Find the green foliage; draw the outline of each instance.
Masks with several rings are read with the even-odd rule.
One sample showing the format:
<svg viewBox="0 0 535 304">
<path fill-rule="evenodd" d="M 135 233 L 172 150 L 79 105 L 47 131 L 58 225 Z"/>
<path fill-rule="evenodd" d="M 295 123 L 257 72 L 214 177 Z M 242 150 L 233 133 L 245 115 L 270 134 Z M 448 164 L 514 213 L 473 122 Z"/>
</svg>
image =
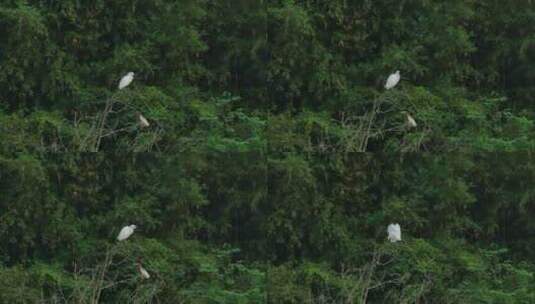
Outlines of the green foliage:
<svg viewBox="0 0 535 304">
<path fill-rule="evenodd" d="M 0 303 L 518 303 L 534 303 L 535 206 L 533 155 L 535 128 L 533 103 L 535 76 L 535 10 L 531 1 L 502 2 L 449 0 L 380 1 L 250 0 L 62 1 L 5 0 L 0 5 L 0 269 Z M 386 243 L 385 228 L 390 223 L 401 223 L 404 241 L 394 244 Z M 114 240 L 122 226 L 137 224 L 136 234 L 123 243 Z M 383 89 L 387 76 L 400 69 L 402 81 L 392 90 Z M 118 80 L 130 70 L 136 73 L 132 85 L 118 91 Z M 138 273 L 139 262 L 152 276 L 144 281 Z M 407 113 L 418 122 L 413 129 L 407 123 Z M 149 120 L 150 127 L 139 124 L 140 113 Z"/>
</svg>

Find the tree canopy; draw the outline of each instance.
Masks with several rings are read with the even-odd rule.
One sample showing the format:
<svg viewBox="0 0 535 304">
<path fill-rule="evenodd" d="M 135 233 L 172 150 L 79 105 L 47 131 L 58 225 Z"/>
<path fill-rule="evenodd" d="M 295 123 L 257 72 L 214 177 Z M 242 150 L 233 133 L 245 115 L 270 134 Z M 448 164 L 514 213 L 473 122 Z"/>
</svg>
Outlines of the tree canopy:
<svg viewBox="0 0 535 304">
<path fill-rule="evenodd" d="M 535 160 L 532 152 L 535 147 L 535 6 L 531 1 L 339 0 L 212 1 L 206 0 L 53 1 L 5 0 L 0 3 L 0 257 L 0 303 L 516 303 L 535 303 L 535 225 L 530 217 L 535 211 Z M 385 230 L 390 223 L 400 223 L 403 241 L 389 244 Z M 117 242 L 116 237 L 123 225 L 139 226 L 129 240 Z M 401 71 L 401 82 L 389 91 L 383 87 L 389 74 Z M 116 86 L 127 72 L 135 72 L 133 83 L 120 91 Z M 152 276 L 145 281 L 137 271 L 141 264 Z M 148 119 L 150 127 L 139 126 L 139 113 Z M 407 126 L 407 113 L 417 121 L 417 127 Z"/>
</svg>

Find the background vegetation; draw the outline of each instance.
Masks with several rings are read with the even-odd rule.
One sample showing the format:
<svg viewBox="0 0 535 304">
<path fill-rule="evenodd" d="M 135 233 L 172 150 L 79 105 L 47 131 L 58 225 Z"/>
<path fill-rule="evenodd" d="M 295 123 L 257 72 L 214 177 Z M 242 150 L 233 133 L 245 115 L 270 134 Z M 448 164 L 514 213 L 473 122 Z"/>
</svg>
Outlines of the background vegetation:
<svg viewBox="0 0 535 304">
<path fill-rule="evenodd" d="M 535 303 L 535 223 L 531 220 L 535 207 L 534 111 L 535 75 L 535 5 L 530 1 L 400 1 L 334 0 L 216 1 L 200 0 L 58 1 L 4 0 L 0 5 L 0 293 L 0 303 Z M 386 225 L 400 222 L 404 241 L 396 244 L 386 243 Z M 138 230 L 126 243 L 114 241 L 121 227 L 136 223 Z M 394 90 L 384 91 L 386 76 L 399 68 L 403 79 Z M 119 79 L 130 70 L 136 73 L 135 81 L 126 90 L 116 90 Z M 143 281 L 135 268 L 139 258 L 153 277 Z M 416 118 L 418 128 L 406 128 L 404 110 Z M 140 128 L 135 120 L 139 112 L 150 120 L 150 128 Z"/>
</svg>

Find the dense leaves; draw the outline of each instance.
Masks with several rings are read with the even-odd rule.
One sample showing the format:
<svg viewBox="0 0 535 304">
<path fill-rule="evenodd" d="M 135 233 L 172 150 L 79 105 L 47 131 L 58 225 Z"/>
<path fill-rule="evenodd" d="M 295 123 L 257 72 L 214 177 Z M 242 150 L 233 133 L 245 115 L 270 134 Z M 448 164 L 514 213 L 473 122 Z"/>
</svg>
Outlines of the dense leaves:
<svg viewBox="0 0 535 304">
<path fill-rule="evenodd" d="M 535 225 L 530 218 L 535 209 L 533 154 L 535 129 L 533 98 L 535 91 L 535 7 L 531 1 L 502 2 L 417 0 L 413 1 L 323 1 L 305 0 L 249 1 L 162 0 L 152 1 L 56 1 L 8 0 L 0 3 L 0 264 L 0 303 L 535 303 Z M 394 245 L 386 242 L 386 226 L 393 222 L 401 224 L 403 241 Z M 119 243 L 114 240 L 121 227 L 131 224 L 139 226 L 130 240 Z M 401 82 L 393 90 L 384 90 L 384 81 L 394 70 L 401 70 Z M 132 85 L 118 91 L 118 80 L 130 70 L 136 73 Z M 151 273 L 151 280 L 143 280 L 136 269 L 139 262 Z M 143 128 L 137 120 L 141 112 L 151 125 Z M 407 113 L 416 119 L 417 128 L 407 126 Z"/>
</svg>

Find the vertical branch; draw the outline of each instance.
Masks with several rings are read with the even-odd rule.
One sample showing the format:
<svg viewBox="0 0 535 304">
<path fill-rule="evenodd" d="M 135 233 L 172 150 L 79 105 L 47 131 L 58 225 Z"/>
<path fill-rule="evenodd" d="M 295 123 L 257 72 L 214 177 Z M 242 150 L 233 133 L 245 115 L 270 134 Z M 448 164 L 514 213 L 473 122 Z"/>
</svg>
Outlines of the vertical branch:
<svg viewBox="0 0 535 304">
<path fill-rule="evenodd" d="M 390 283 L 390 281 L 385 282 L 381 280 L 385 278 L 380 278 L 378 283 L 376 278 L 377 268 L 382 265 L 381 261 L 383 257 L 383 251 L 377 248 L 373 253 L 371 261 L 359 268 L 353 269 L 346 269 L 344 265 L 342 268 L 342 278 L 345 280 L 352 281 L 354 276 L 355 283 L 344 291 L 344 303 L 349 304 L 354 304 L 357 297 L 357 303 L 362 304 L 366 304 L 370 291 L 373 289 L 384 285 Z"/>
<path fill-rule="evenodd" d="M 104 111 L 103 111 L 101 120 L 98 128 L 96 140 L 94 147 L 92 152 L 98 152 L 100 145 L 105 126 L 106 124 L 107 118 L 113 107 L 114 102 L 114 98 L 110 98 L 106 101 L 106 105 Z"/>
<path fill-rule="evenodd" d="M 372 136 L 372 127 L 378 113 L 379 113 L 382 101 L 376 99 L 375 101 L 374 99 L 372 111 L 368 114 L 368 119 L 366 129 L 364 136 L 364 138 L 359 148 L 359 152 L 366 152 L 369 140 Z"/>
<path fill-rule="evenodd" d="M 104 285 L 105 277 L 110 266 L 112 262 L 113 255 L 112 248 L 107 250 L 105 260 L 103 264 L 92 279 L 92 285 L 94 284 L 91 300 L 91 304 L 98 304 L 103 288 L 104 290 Z"/>
<path fill-rule="evenodd" d="M 365 283 L 364 288 L 361 299 L 361 303 L 366 303 L 367 301 L 368 296 L 369 292 L 372 288 L 372 283 L 373 277 L 376 271 L 377 266 L 380 264 L 380 261 L 382 257 L 382 251 L 378 250 L 375 250 L 373 254 L 371 263 L 369 265 L 368 263 L 368 268 L 365 273 Z"/>
</svg>

